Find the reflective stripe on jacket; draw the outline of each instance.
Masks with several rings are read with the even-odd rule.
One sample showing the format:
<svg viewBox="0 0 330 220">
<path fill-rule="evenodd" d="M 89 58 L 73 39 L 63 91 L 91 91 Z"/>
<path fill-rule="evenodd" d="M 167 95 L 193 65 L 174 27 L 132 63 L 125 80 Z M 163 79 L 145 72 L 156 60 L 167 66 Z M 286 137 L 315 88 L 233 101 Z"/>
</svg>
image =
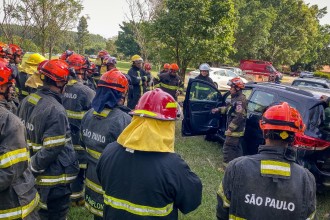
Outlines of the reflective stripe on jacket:
<svg viewBox="0 0 330 220">
<path fill-rule="evenodd" d="M 176 100 L 177 100 L 177 97 L 176 94 L 178 90 L 181 94 L 183 94 L 184 84 L 179 75 L 172 76 L 170 73 L 164 73 L 155 78 L 154 79 L 155 88 L 160 88 L 164 91 L 168 93 Z"/>
</svg>

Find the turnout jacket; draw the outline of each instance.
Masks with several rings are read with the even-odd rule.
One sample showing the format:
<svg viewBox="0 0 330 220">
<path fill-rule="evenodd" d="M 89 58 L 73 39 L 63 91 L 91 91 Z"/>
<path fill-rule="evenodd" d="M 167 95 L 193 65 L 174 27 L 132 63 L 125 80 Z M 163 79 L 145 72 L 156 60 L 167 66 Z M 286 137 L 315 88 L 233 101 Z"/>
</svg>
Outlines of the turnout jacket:
<svg viewBox="0 0 330 220">
<path fill-rule="evenodd" d="M 227 114 L 227 129 L 231 131 L 232 132 L 228 134 L 226 131 L 225 135 L 227 136 L 240 137 L 244 135 L 247 113 L 247 103 L 245 95 L 243 94 L 241 90 L 231 98 L 231 102 L 230 106 L 228 106 L 220 107 L 220 113 L 223 114 Z"/>
<path fill-rule="evenodd" d="M 126 113 L 122 111 L 118 106 L 113 109 L 106 108 L 100 113 L 95 112 L 93 108 L 92 108 L 87 112 L 82 120 L 81 127 L 81 134 L 82 144 L 86 147 L 88 160 L 87 165 L 86 178 L 85 185 L 86 183 L 85 194 L 85 206 L 89 211 L 95 215 L 102 217 L 103 215 L 103 191 L 99 181 L 96 174 L 96 165 L 100 156 L 107 144 L 117 140 L 118 136 L 131 121 L 131 117 Z"/>
<path fill-rule="evenodd" d="M 192 97 L 200 100 L 205 99 L 210 95 L 212 95 L 210 89 L 210 87 L 204 87 L 203 84 L 199 83 L 196 83 L 194 87 L 192 87 L 191 92 L 192 93 L 191 95 Z M 214 85 L 214 83 L 212 79 L 207 75 L 208 76 L 204 76 L 200 74 L 194 79 L 202 80 L 211 84 Z"/>
<path fill-rule="evenodd" d="M 76 80 L 72 80 L 66 85 L 64 94 L 62 99 L 63 101 L 63 105 L 66 110 L 68 118 L 70 125 L 72 142 L 75 150 L 77 154 L 79 160 L 79 164 L 80 168 L 86 169 L 87 165 L 86 150 L 81 146 L 80 141 L 80 129 L 81 121 L 86 112 L 91 108 L 91 103 L 95 95 L 95 91 L 94 91 L 85 85 L 81 82 Z"/>
<path fill-rule="evenodd" d="M 61 99 L 59 95 L 46 88 L 41 88 L 35 93 L 31 94 L 23 100 L 19 108 L 18 114 L 25 125 L 27 132 L 27 142 L 30 150 L 31 160 L 31 168 L 36 177 L 36 184 L 38 188 L 49 188 L 66 185 L 74 181 L 79 170 L 79 165 L 72 144 L 71 140 L 69 124 L 65 109 L 61 104 Z M 41 193 L 42 202 L 47 202 L 48 193 Z"/>
<path fill-rule="evenodd" d="M 190 169 L 181 157 L 177 153 L 139 151 L 126 148 L 114 141 L 106 147 L 99 160 L 97 167 L 97 175 L 105 192 L 104 197 L 105 208 L 104 215 L 104 219 L 129 220 L 146 219 L 150 220 L 155 219 L 174 220 L 178 219 L 178 210 L 185 214 L 190 212 L 198 207 L 201 203 L 202 185 L 200 180 Z"/>
<path fill-rule="evenodd" d="M 314 176 L 308 170 L 293 162 L 287 159 L 284 155 L 285 147 L 259 146 L 259 154 L 245 157 L 240 157 L 230 162 L 227 168 L 224 177 L 217 193 L 218 204 L 217 209 L 217 220 L 232 219 L 265 219 L 269 220 L 276 219 L 300 219 L 304 220 L 309 219 L 314 219 L 316 207 L 316 188 Z"/>
<path fill-rule="evenodd" d="M 34 177 L 31 171 L 28 167 L 29 153 L 27 148 L 26 139 L 25 128 L 19 118 L 9 111 L 0 105 L 0 199 L 0 220 L 5 219 L 29 219 L 33 220 L 36 217 L 29 216 L 37 206 L 39 201 L 39 196 L 36 189 L 34 187 L 35 182 Z"/>
<path fill-rule="evenodd" d="M 146 90 L 145 83 L 149 82 L 150 80 L 150 76 L 146 74 L 144 70 L 140 69 L 135 66 L 132 66 L 128 73 L 127 73 L 130 78 L 131 87 L 130 88 L 128 94 L 128 101 L 127 106 L 132 109 L 134 109 L 139 99 L 143 94 Z"/>
<path fill-rule="evenodd" d="M 172 76 L 169 72 L 167 72 L 162 74 L 161 74 L 154 78 L 154 86 L 155 88 L 159 88 L 168 93 L 176 100 L 177 100 L 176 92 L 179 91 L 181 95 L 182 93 L 183 95 L 184 83 L 179 75 Z"/>
</svg>

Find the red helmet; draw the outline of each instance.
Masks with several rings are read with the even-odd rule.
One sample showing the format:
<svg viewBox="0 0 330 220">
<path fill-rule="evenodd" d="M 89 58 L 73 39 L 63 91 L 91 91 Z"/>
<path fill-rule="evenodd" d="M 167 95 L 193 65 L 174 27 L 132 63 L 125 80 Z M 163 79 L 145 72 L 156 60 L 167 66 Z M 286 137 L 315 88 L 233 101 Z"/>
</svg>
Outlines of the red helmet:
<svg viewBox="0 0 330 220">
<path fill-rule="evenodd" d="M 39 63 L 37 68 L 38 72 L 39 73 L 44 64 L 50 60 L 45 60 Z"/>
<path fill-rule="evenodd" d="M 165 69 L 169 69 L 170 68 L 170 64 L 169 63 L 165 63 L 163 67 Z"/>
<path fill-rule="evenodd" d="M 245 88 L 245 85 L 241 78 L 237 77 L 235 77 L 228 81 L 227 85 L 231 87 L 236 87 L 240 89 L 241 89 Z"/>
<path fill-rule="evenodd" d="M 98 83 L 98 87 L 105 87 L 117 90 L 118 91 L 124 93 L 126 93 L 128 89 L 128 82 L 127 78 L 117 69 L 116 68 L 104 73 L 101 77 Z"/>
<path fill-rule="evenodd" d="M 0 42 L 0 55 L 2 58 L 7 57 L 10 52 L 11 54 L 9 46 L 6 44 L 2 42 Z"/>
<path fill-rule="evenodd" d="M 157 89 L 147 92 L 140 98 L 138 103 L 135 108 L 130 114 L 145 117 L 153 118 L 161 120 L 176 120 L 178 109 L 177 103 L 171 95 L 167 93 L 160 89 Z"/>
<path fill-rule="evenodd" d="M 66 50 L 66 51 L 62 53 L 62 54 L 59 58 L 59 59 L 64 60 L 65 60 L 69 57 L 74 54 L 74 52 L 70 50 Z"/>
<path fill-rule="evenodd" d="M 145 63 L 144 66 L 145 70 L 150 71 L 152 69 L 152 65 L 149 63 Z"/>
<path fill-rule="evenodd" d="M 10 55 L 14 56 L 16 55 L 20 56 L 23 55 L 23 51 L 18 45 L 14 44 L 9 44 L 10 51 Z"/>
<path fill-rule="evenodd" d="M 171 70 L 178 71 L 179 70 L 179 66 L 175 63 L 173 63 L 171 64 L 169 69 Z"/>
<path fill-rule="evenodd" d="M 0 85 L 3 85 L 9 82 L 13 82 L 12 74 L 12 70 L 8 65 L 8 61 L 2 58 L 0 58 Z"/>
<path fill-rule="evenodd" d="M 289 106 L 288 102 L 283 102 L 283 103 L 269 107 L 264 113 L 259 123 L 261 129 L 264 130 L 273 130 L 288 131 L 296 133 L 303 133 L 305 129 L 305 126 L 301 117 L 300 113 L 294 108 Z"/>
<path fill-rule="evenodd" d="M 85 57 L 78 54 L 72 54 L 72 55 L 68 57 L 66 61 L 69 65 L 69 67 L 71 67 L 75 69 L 76 70 L 81 70 L 82 68 L 86 68 L 87 66 L 86 59 Z"/>
<path fill-rule="evenodd" d="M 48 77 L 53 80 L 53 81 L 58 82 L 68 81 L 68 77 L 70 73 L 68 64 L 64 61 L 59 59 L 55 59 L 45 62 L 44 65 L 39 69 L 40 73 Z"/>
<path fill-rule="evenodd" d="M 103 57 L 110 54 L 106 51 L 106 50 L 102 50 L 98 52 L 98 57 L 101 58 L 105 58 Z"/>
</svg>

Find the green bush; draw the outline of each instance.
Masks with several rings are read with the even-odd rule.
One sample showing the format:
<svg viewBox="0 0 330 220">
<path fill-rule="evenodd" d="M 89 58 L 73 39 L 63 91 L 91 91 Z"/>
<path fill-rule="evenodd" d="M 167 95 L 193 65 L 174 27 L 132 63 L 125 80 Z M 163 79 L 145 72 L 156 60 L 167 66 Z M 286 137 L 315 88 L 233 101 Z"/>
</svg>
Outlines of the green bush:
<svg viewBox="0 0 330 220">
<path fill-rule="evenodd" d="M 314 76 L 324 78 L 330 79 L 330 73 L 320 72 L 322 71 L 316 71 L 315 73 L 314 71 Z"/>
</svg>

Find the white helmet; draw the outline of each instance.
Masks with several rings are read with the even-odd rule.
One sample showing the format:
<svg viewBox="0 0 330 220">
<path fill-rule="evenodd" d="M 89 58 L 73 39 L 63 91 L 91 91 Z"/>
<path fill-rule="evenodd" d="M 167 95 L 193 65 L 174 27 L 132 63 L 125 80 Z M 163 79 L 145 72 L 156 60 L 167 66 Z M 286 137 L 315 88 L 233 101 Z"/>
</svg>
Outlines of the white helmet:
<svg viewBox="0 0 330 220">
<path fill-rule="evenodd" d="M 209 71 L 210 70 L 210 66 L 206 63 L 204 63 L 200 65 L 199 68 L 200 71 L 204 70 L 205 71 Z"/>
</svg>

